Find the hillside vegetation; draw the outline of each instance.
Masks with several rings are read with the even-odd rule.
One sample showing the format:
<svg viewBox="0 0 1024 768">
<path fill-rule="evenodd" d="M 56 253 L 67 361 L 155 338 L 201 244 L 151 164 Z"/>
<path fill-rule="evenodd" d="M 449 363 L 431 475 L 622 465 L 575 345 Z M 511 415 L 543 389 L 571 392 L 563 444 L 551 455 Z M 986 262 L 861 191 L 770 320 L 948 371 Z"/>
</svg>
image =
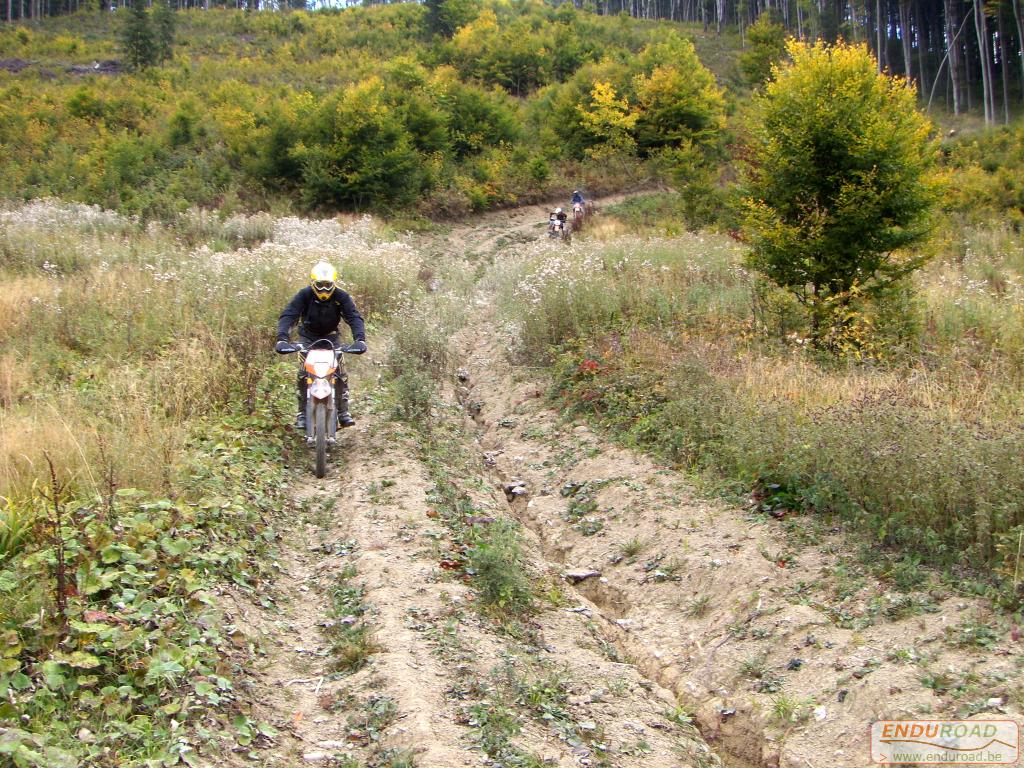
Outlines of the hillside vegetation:
<svg viewBox="0 0 1024 768">
<path fill-rule="evenodd" d="M 680 151 L 686 156 L 662 158 L 672 166 L 698 167 L 722 142 L 724 98 L 676 25 L 599 17 L 562 5 L 526 4 L 465 5 L 452 38 L 432 34 L 426 8 L 412 3 L 351 9 L 338 13 L 248 14 L 230 11 L 180 12 L 173 61 L 135 73 L 89 74 L 94 63 L 121 58 L 117 35 L 128 13 L 85 13 L 0 29 L 0 58 L 31 64 L 15 74 L 0 72 L 0 144 L 7 159 L 0 174 L 0 195 L 28 199 L 53 195 L 145 216 L 167 218 L 191 206 L 218 207 L 221 211 L 374 209 L 391 213 L 460 214 L 490 206 L 540 199 L 574 184 L 598 192 L 647 176 L 641 161 Z M 614 144 L 617 113 L 625 108 L 636 125 L 626 145 Z M 617 150 L 610 165 L 605 144 Z"/>
</svg>

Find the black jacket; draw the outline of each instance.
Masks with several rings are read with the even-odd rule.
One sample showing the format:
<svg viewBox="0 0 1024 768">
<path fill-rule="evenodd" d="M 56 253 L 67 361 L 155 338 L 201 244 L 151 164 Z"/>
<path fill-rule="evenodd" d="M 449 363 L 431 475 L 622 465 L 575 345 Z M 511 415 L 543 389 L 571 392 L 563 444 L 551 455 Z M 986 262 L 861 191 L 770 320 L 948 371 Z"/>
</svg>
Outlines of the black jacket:
<svg viewBox="0 0 1024 768">
<path fill-rule="evenodd" d="M 301 320 L 300 333 L 306 337 L 323 338 L 338 331 L 341 319 L 345 320 L 352 332 L 354 341 L 365 341 L 365 328 L 363 319 L 356 308 L 351 295 L 337 287 L 327 301 L 321 301 L 316 298 L 312 287 L 308 286 L 299 291 L 290 301 L 278 318 L 278 340 L 288 340 L 292 327 Z"/>
</svg>

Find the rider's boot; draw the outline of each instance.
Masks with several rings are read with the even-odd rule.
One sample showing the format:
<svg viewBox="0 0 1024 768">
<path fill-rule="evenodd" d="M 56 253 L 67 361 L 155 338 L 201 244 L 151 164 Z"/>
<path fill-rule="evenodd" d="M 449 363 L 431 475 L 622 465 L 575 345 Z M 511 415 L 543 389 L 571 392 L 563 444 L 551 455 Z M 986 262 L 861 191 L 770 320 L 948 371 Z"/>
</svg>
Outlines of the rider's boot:
<svg viewBox="0 0 1024 768">
<path fill-rule="evenodd" d="M 297 413 L 294 427 L 298 430 L 305 431 L 307 426 L 306 416 L 307 398 L 307 384 L 305 374 L 303 373 L 297 377 Z"/>
<path fill-rule="evenodd" d="M 356 424 L 349 411 L 349 393 L 347 376 L 343 377 L 339 376 L 336 380 L 335 389 L 335 397 L 337 405 L 337 419 L 339 427 L 351 427 Z"/>
</svg>

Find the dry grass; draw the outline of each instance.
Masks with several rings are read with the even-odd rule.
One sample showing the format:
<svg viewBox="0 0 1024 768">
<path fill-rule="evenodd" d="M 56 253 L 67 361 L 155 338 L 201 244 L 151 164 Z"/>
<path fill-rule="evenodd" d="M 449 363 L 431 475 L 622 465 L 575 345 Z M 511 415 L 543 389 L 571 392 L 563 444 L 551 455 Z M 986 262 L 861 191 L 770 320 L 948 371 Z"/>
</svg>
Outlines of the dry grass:
<svg viewBox="0 0 1024 768">
<path fill-rule="evenodd" d="M 796 506 L 841 513 L 887 543 L 919 553 L 924 560 L 958 568 L 968 562 L 986 567 L 997 582 L 1015 569 L 1015 538 L 1024 525 L 1024 485 L 1017 466 L 1024 447 L 1024 287 L 1024 256 L 1019 235 L 999 229 L 962 232 L 916 280 L 916 296 L 862 309 L 868 344 L 843 357 L 819 354 L 808 347 L 798 316 L 782 295 L 767 293 L 740 267 L 741 251 L 715 238 L 690 236 L 667 240 L 626 239 L 565 249 L 524 248 L 499 270 L 506 318 L 518 333 L 524 356 L 560 347 L 567 351 L 558 358 L 556 388 L 567 410 L 590 414 L 625 439 L 722 480 L 731 487 L 776 487 Z"/>
<path fill-rule="evenodd" d="M 368 320 L 383 320 L 409 304 L 420 287 L 416 276 L 422 266 L 408 246 L 384 241 L 370 219 L 307 221 L 293 218 L 243 217 L 222 221 L 208 214 L 194 214 L 167 230 L 152 225 L 142 232 L 129 220 L 92 209 L 48 202 L 26 205 L 27 213 L 9 212 L 0 235 L 0 255 L 7 270 L 0 303 L 0 497 L 28 498 L 45 478 L 44 449 L 77 491 L 96 494 L 111 469 L 118 484 L 165 492 L 172 483 L 185 439 L 198 420 L 227 407 L 254 408 L 258 381 L 273 358 L 270 348 L 280 307 L 304 282 L 311 264 L 323 257 L 339 264 L 343 280 L 358 288 L 357 299 Z M 46 261 L 58 245 L 76 258 L 58 263 Z"/>
</svg>

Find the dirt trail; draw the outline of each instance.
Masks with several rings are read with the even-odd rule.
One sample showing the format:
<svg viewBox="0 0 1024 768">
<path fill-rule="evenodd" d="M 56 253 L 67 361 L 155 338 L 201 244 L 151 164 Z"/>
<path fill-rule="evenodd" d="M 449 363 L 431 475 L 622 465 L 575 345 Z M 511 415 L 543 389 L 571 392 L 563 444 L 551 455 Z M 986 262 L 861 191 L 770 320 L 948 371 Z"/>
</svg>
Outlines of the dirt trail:
<svg viewBox="0 0 1024 768">
<path fill-rule="evenodd" d="M 982 652 L 950 643 L 951 628 L 991 620 L 978 602 L 931 597 L 926 611 L 891 597 L 882 584 L 862 579 L 840 596 L 831 570 L 848 545 L 836 530 L 818 531 L 796 548 L 779 523 L 696 498 L 685 477 L 611 443 L 582 425 L 566 425 L 542 397 L 545 383 L 508 363 L 510 341 L 496 321 L 491 296 L 483 292 L 464 300 L 474 308 L 468 325 L 452 342 L 463 370 L 445 390 L 443 438 L 430 437 L 392 419 L 387 403 L 375 396 L 374 350 L 352 373 L 358 428 L 348 431 L 331 459 L 329 479 L 316 482 L 304 466 L 296 466 L 290 524 L 282 534 L 278 610 L 248 606 L 236 624 L 264 660 L 251 679 L 254 715 L 280 731 L 261 764 L 291 766 L 310 764 L 442 768 L 473 765 L 640 766 L 835 768 L 867 765 L 866 726 L 874 719 L 960 713 L 967 694 L 954 686 L 971 682 L 972 712 L 997 711 L 1019 718 L 1015 703 L 1016 656 L 996 640 Z M 462 554 L 437 509 L 441 481 L 459 489 L 481 523 L 513 515 L 525 526 L 528 569 L 543 599 L 537 612 L 513 630 L 476 609 L 472 581 L 446 566 Z M 421 245 L 425 258 L 465 258 L 487 265 L 504 257 L 506 246 L 543 237 L 546 207 L 533 206 L 486 216 Z"/>
<path fill-rule="evenodd" d="M 648 679 L 612 647 L 593 624 L 597 608 L 567 585 L 557 587 L 557 599 L 528 618 L 521 637 L 476 610 L 471 586 L 445 569 L 454 545 L 435 508 L 437 479 L 424 462 L 424 452 L 450 451 L 453 477 L 482 515 L 508 515 L 503 493 L 491 483 L 482 464 L 475 475 L 457 468 L 460 445 L 437 446 L 392 419 L 386 406 L 369 397 L 372 359 L 352 375 L 359 427 L 346 433 L 331 458 L 329 478 L 317 482 L 308 473 L 306 453 L 299 449 L 292 508 L 280 542 L 280 575 L 275 592 L 280 611 L 248 605 L 235 625 L 265 658 L 251 677 L 252 719 L 270 723 L 278 732 L 273 745 L 260 752 L 261 764 L 291 766 L 308 764 L 443 768 L 474 765 L 621 766 L 625 768 L 712 768 L 720 763 L 688 723 L 674 712 L 674 696 Z M 338 624 L 369 628 L 364 667 L 352 673 L 339 663 L 352 655 L 351 646 L 337 643 Z M 529 571 L 556 586 L 562 575 L 528 547 Z M 337 611 L 339 589 L 348 598 Z"/>
<path fill-rule="evenodd" d="M 381 762 L 404 751 L 417 753 L 420 765 L 469 766 L 479 761 L 461 742 L 461 729 L 454 725 L 444 694 L 449 676 L 407 619 L 409 615 L 426 615 L 439 610 L 438 599 L 426 586 L 432 571 L 427 563 L 417 561 L 404 520 L 422 511 L 424 479 L 406 470 L 396 480 L 394 468 L 355 455 L 370 432 L 353 435 L 341 451 L 351 461 L 346 470 L 359 484 L 332 479 L 302 482 L 296 494 L 297 524 L 286 534 L 282 544 L 281 577 L 276 588 L 282 596 L 283 616 L 260 612 L 256 626 L 266 638 L 267 662 L 257 677 L 258 713 L 281 731 L 280 744 L 265 757 L 268 764 L 330 763 L 338 756 Z M 342 651 L 332 645 L 329 629 L 338 624 L 367 624 L 371 640 L 366 667 L 347 676 L 338 661 L 362 650 L 357 642 Z M 330 610 L 347 568 L 355 571 L 343 584 L 362 593 L 345 606 L 356 611 L 340 616 Z M 388 483 L 387 512 L 378 496 L 382 483 Z"/>
<path fill-rule="evenodd" d="M 620 449 L 583 425 L 565 425 L 540 396 L 547 384 L 508 363 L 507 352 L 515 343 L 501 328 L 487 294 L 476 296 L 477 315 L 457 340 L 464 381 L 461 398 L 476 424 L 480 452 L 498 484 L 521 485 L 513 507 L 520 520 L 536 534 L 545 558 L 567 569 L 601 572 L 581 585 L 611 637 L 650 679 L 672 691 L 696 715 L 703 734 L 720 753 L 753 765 L 813 768 L 867 765 L 869 723 L 880 719 L 984 716 L 1020 718 L 1020 676 L 1010 634 L 983 602 L 939 593 L 902 593 L 868 575 L 846 576 L 852 544 L 838 529 L 813 529 L 814 520 L 789 526 L 751 512 L 696 498 L 686 478 L 632 451 Z M 477 229 L 457 234 L 467 243 L 486 234 Z"/>
</svg>

